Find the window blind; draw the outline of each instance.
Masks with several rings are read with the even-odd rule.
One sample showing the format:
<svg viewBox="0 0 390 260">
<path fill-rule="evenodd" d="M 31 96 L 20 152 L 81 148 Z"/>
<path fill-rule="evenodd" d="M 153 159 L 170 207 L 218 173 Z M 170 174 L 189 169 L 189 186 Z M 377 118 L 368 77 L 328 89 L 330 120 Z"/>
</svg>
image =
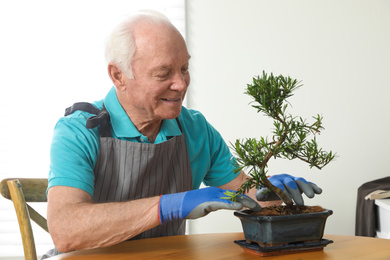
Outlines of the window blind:
<svg viewBox="0 0 390 260">
<path fill-rule="evenodd" d="M 104 58 L 104 39 L 122 16 L 140 9 L 153 9 L 166 14 L 185 37 L 185 0 L 112 0 L 73 0 L 63 1 L 41 0 L 0 1 L 0 74 L 0 179 L 15 177 L 47 177 L 49 169 L 49 151 L 53 128 L 58 119 L 63 115 L 65 108 L 76 102 L 83 101 L 90 102 L 104 98 L 112 84 L 107 74 Z M 7 259 L 13 257 L 23 259 L 23 249 L 18 225 L 12 202 L 0 197 L 0 258 Z M 53 246 L 50 236 L 33 223 L 38 254 L 41 255 Z M 38 211 L 46 217 L 46 205 L 42 204 Z"/>
</svg>

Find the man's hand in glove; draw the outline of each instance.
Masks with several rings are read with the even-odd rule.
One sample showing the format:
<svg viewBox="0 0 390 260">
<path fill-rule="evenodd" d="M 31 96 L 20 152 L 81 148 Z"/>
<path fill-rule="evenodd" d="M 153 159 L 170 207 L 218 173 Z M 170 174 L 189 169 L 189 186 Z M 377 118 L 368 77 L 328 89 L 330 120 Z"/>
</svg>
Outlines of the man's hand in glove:
<svg viewBox="0 0 390 260">
<path fill-rule="evenodd" d="M 315 194 L 321 194 L 323 190 L 315 184 L 310 182 L 307 182 L 304 178 L 300 177 L 296 177 L 286 174 L 281 174 L 272 176 L 268 179 L 273 185 L 279 188 L 291 199 L 298 205 L 300 206 L 304 205 L 302 194 L 303 192 L 308 198 L 313 198 Z M 280 200 L 280 198 L 273 192 L 272 192 L 267 188 L 261 188 L 256 192 L 256 196 L 257 200 L 261 201 L 265 201 Z"/>
<path fill-rule="evenodd" d="M 176 219 L 194 219 L 202 217 L 213 211 L 221 209 L 239 210 L 245 207 L 250 208 L 256 211 L 261 211 L 261 206 L 256 201 L 245 195 L 241 197 L 238 197 L 236 202 L 232 202 L 232 201 L 222 197 L 226 197 L 226 190 L 215 187 L 210 187 L 194 190 L 186 192 L 163 195 L 160 197 L 159 208 L 159 218 L 161 224 Z"/>
</svg>

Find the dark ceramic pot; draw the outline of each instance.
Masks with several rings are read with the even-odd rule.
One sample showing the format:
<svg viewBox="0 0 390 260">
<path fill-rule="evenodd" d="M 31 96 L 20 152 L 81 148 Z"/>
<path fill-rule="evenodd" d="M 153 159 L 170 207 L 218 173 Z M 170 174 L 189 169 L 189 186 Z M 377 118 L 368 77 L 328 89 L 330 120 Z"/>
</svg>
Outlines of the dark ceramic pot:
<svg viewBox="0 0 390 260">
<path fill-rule="evenodd" d="M 290 243 L 319 241 L 322 239 L 324 231 L 326 219 L 333 213 L 332 210 L 325 210 L 324 212 L 303 214 L 280 216 L 267 216 L 251 215 L 251 210 L 242 210 L 234 213 L 241 221 L 245 238 L 248 243 L 257 243 L 261 246 L 266 246 L 285 245 Z"/>
</svg>

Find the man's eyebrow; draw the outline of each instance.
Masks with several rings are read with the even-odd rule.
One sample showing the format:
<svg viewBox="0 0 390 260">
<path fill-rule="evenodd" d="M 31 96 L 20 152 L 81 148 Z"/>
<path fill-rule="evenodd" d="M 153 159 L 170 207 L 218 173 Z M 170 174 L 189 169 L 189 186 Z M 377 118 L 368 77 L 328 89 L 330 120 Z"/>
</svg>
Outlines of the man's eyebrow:
<svg viewBox="0 0 390 260">
<path fill-rule="evenodd" d="M 170 70 L 170 66 L 166 65 L 161 65 L 157 66 L 151 69 L 153 70 L 150 71 L 154 72 L 161 71 Z"/>
<path fill-rule="evenodd" d="M 153 76 L 152 77 L 165 75 L 166 74 L 170 73 L 170 69 L 171 70 L 169 66 L 165 65 L 160 65 L 155 67 L 150 70 L 150 74 L 149 75 Z"/>
<path fill-rule="evenodd" d="M 171 66 L 167 64 L 160 64 L 162 65 L 158 65 L 151 69 L 151 72 L 154 73 L 154 72 L 167 71 L 171 69 Z M 191 57 L 191 55 L 188 55 L 188 60 L 185 62 L 188 63 Z"/>
</svg>

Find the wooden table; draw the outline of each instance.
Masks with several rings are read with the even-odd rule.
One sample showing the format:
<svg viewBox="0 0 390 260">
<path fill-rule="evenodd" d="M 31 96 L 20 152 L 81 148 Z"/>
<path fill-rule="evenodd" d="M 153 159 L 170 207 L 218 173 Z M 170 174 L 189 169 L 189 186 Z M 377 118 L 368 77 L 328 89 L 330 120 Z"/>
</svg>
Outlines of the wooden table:
<svg viewBox="0 0 390 260">
<path fill-rule="evenodd" d="M 344 259 L 367 259 L 371 260 L 378 259 L 390 259 L 390 240 L 385 239 L 336 235 L 324 235 L 324 239 L 329 239 L 334 241 L 334 243 L 327 245 L 323 251 L 298 253 L 287 255 L 263 257 L 244 252 L 240 247 L 232 241 L 244 239 L 243 233 L 221 233 L 219 234 L 204 234 L 154 238 L 141 240 L 127 241 L 111 247 L 71 252 L 51 258 L 49 260 L 62 259 L 156 259 L 197 259 L 201 260 L 228 259 L 255 259 L 264 258 L 265 260 L 280 259 L 338 259 L 336 260 Z"/>
</svg>

